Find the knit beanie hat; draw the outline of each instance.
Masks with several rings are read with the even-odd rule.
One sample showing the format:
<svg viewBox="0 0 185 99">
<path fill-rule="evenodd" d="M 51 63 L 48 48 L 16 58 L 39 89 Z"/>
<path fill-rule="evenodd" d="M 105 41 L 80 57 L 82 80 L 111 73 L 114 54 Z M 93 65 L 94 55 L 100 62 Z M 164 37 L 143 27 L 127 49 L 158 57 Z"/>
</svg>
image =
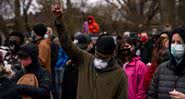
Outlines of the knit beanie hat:
<svg viewBox="0 0 185 99">
<path fill-rule="evenodd" d="M 96 51 L 102 54 L 110 55 L 113 54 L 116 47 L 116 45 L 112 36 L 104 36 L 100 38 L 99 38 L 96 43 Z"/>
<path fill-rule="evenodd" d="M 47 27 L 43 24 L 37 24 L 33 26 L 33 31 L 34 31 L 36 35 L 38 35 L 42 37 L 46 34 L 47 30 Z"/>
</svg>

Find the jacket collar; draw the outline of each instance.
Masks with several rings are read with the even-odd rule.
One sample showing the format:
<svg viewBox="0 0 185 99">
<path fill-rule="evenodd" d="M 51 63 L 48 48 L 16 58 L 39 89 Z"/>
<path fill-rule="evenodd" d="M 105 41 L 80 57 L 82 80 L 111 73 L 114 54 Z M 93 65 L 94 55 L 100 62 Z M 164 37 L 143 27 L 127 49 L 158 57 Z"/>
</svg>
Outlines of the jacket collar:
<svg viewBox="0 0 185 99">
<path fill-rule="evenodd" d="M 138 60 L 140 60 L 140 57 L 136 57 L 132 58 L 132 60 L 127 64 L 130 65 L 135 65 Z"/>
</svg>

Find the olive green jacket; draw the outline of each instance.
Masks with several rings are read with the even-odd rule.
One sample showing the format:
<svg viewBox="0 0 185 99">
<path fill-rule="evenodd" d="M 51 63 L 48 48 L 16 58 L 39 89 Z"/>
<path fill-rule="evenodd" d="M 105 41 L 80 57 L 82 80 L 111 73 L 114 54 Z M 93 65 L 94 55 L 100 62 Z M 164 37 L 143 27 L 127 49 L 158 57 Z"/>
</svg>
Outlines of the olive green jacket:
<svg viewBox="0 0 185 99">
<path fill-rule="evenodd" d="M 93 65 L 94 55 L 92 55 L 80 49 L 74 44 L 73 44 L 71 39 L 69 35 L 66 31 L 65 26 L 62 19 L 57 19 L 59 20 L 55 21 L 55 25 L 57 29 L 58 34 L 61 45 L 71 59 L 78 64 L 79 71 L 78 82 L 77 95 L 77 99 L 127 99 L 127 79 L 125 74 L 121 67 L 115 61 L 110 64 L 109 65 L 106 69 L 99 71 L 96 70 Z"/>
</svg>

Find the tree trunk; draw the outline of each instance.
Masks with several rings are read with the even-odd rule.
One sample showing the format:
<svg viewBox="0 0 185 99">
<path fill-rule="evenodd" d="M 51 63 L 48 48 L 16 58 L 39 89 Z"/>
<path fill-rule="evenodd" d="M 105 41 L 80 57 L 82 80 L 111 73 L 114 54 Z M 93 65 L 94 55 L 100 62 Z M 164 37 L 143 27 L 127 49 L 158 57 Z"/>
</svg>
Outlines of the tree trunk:
<svg viewBox="0 0 185 99">
<path fill-rule="evenodd" d="M 165 28 L 173 27 L 174 26 L 175 16 L 175 9 L 174 11 L 175 5 L 175 0 L 158 0 L 159 4 L 160 13 L 161 23 L 161 24 L 163 27 L 165 31 Z"/>
<path fill-rule="evenodd" d="M 15 6 L 15 11 L 14 9 L 15 17 L 15 25 L 14 30 L 16 31 L 23 32 L 24 30 L 24 28 L 22 27 L 24 27 L 22 19 L 21 20 L 20 7 L 21 7 L 20 2 L 19 0 L 15 0 L 14 4 Z"/>
<path fill-rule="evenodd" d="M 179 3 L 178 8 L 178 25 L 184 26 L 185 24 L 185 12 L 184 14 L 185 8 L 185 0 L 179 0 L 178 5 Z"/>
</svg>

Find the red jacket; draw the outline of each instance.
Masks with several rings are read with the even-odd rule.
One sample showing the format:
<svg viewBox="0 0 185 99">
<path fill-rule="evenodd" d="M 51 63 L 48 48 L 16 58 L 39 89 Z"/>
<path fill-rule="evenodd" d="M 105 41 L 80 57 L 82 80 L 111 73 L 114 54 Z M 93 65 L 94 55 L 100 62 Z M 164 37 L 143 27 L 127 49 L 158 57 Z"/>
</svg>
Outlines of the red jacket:
<svg viewBox="0 0 185 99">
<path fill-rule="evenodd" d="M 149 88 L 151 79 L 153 78 L 153 74 L 155 73 L 156 67 L 157 66 L 151 65 L 150 67 L 149 65 L 145 72 L 144 77 L 144 87 L 146 91 L 147 92 Z"/>
<path fill-rule="evenodd" d="M 99 32 L 99 26 L 96 22 L 93 16 L 88 16 L 87 20 L 90 19 L 93 21 L 90 23 L 88 21 L 88 26 L 89 32 L 95 34 Z"/>
</svg>

